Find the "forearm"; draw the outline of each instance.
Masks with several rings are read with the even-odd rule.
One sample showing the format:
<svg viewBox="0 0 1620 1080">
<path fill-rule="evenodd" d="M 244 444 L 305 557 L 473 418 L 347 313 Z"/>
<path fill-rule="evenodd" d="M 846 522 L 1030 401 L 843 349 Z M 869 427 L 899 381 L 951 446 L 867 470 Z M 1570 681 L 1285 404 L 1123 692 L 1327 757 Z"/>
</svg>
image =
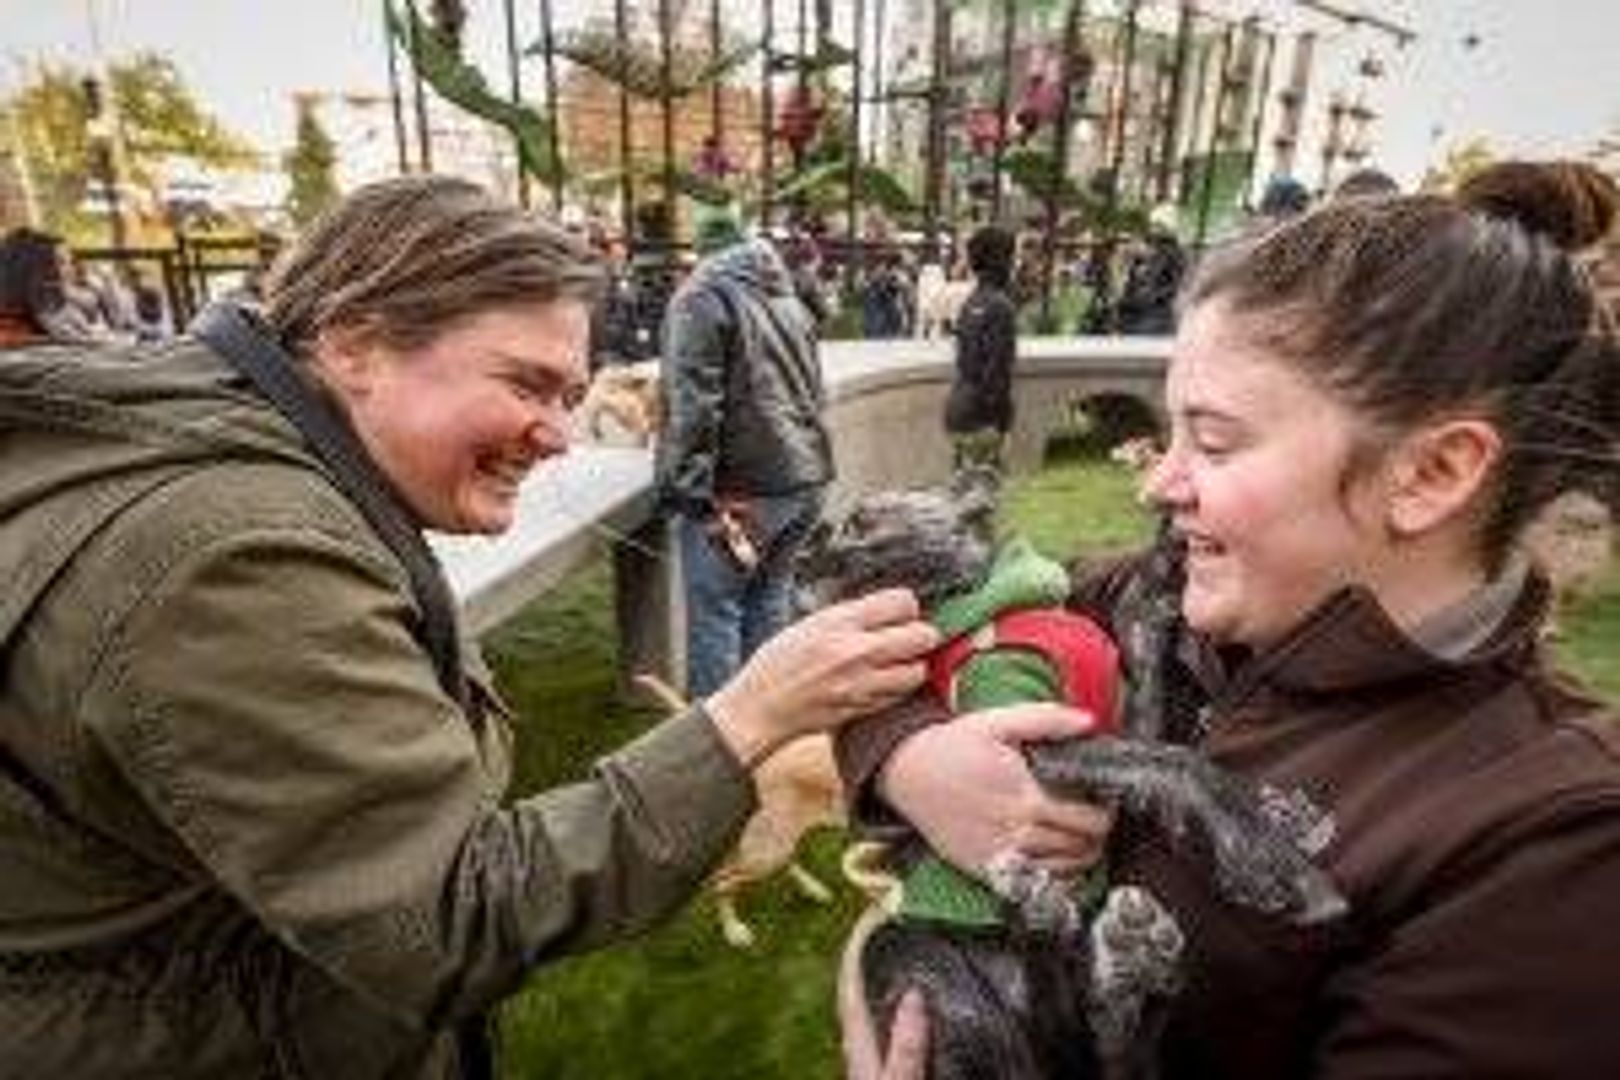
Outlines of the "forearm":
<svg viewBox="0 0 1620 1080">
<path fill-rule="evenodd" d="M 686 902 L 733 843 L 755 803 L 751 778 L 721 742 L 700 708 L 663 723 L 597 764 L 589 780 L 532 796 L 509 809 L 485 814 L 468 834 L 439 908 L 442 957 L 422 956 L 422 976 L 435 982 L 435 1011 L 442 1016 L 462 1015 L 485 1008 L 516 987 L 534 966 L 565 954 L 585 951 L 643 932 Z"/>
<path fill-rule="evenodd" d="M 850 724 L 839 731 L 834 740 L 835 756 L 853 821 L 874 826 L 897 824 L 899 818 L 884 804 L 877 786 L 880 774 L 889 757 L 900 744 L 921 729 L 950 720 L 949 712 L 926 695 L 914 695 L 903 703 Z"/>
</svg>

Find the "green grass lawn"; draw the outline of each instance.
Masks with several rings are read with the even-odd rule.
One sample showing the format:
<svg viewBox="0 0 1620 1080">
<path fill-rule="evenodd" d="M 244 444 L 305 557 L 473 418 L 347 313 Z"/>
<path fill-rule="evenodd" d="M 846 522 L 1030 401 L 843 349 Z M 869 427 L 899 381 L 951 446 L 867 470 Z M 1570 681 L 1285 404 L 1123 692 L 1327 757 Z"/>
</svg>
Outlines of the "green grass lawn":
<svg viewBox="0 0 1620 1080">
<path fill-rule="evenodd" d="M 825 907 L 806 900 L 784 879 L 764 883 L 744 897 L 744 914 L 760 934 L 753 952 L 734 951 L 720 939 L 711 900 L 699 898 L 662 929 L 634 943 L 544 968 L 503 1011 L 505 1077 L 515 1078 L 702 1078 L 706 1080 L 800 1080 L 840 1075 L 831 1002 L 833 965 L 839 943 L 861 902 L 847 885 L 836 885 L 837 901 Z M 485 645 L 500 682 L 525 722 L 518 735 L 517 790 L 533 791 L 581 776 L 591 761 L 654 721 L 655 713 L 620 701 L 615 682 L 611 596 L 605 564 L 581 573 L 491 636 Z M 1067 461 L 1014 485 L 1008 499 L 1008 518 L 1044 550 L 1058 556 L 1121 549 L 1141 540 L 1148 524 L 1131 499 L 1132 482 L 1121 467 L 1094 461 Z M 1620 699 L 1620 573 L 1611 572 L 1604 586 L 1565 618 L 1561 656 L 1569 665 L 1614 699 Z M 808 844 L 808 862 L 829 883 L 835 882 L 839 836 L 824 830 Z"/>
</svg>

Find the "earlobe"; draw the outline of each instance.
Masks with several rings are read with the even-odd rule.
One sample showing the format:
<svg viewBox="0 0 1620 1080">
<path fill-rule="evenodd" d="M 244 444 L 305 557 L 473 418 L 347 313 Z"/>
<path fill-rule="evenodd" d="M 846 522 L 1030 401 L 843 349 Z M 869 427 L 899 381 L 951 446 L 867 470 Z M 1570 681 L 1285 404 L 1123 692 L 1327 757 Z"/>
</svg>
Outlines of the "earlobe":
<svg viewBox="0 0 1620 1080">
<path fill-rule="evenodd" d="M 1468 511 L 1485 489 L 1501 455 L 1501 436 L 1494 426 L 1480 418 L 1452 419 L 1418 432 L 1397 451 L 1389 499 L 1389 524 L 1395 535 L 1411 537 L 1427 533 Z"/>
</svg>

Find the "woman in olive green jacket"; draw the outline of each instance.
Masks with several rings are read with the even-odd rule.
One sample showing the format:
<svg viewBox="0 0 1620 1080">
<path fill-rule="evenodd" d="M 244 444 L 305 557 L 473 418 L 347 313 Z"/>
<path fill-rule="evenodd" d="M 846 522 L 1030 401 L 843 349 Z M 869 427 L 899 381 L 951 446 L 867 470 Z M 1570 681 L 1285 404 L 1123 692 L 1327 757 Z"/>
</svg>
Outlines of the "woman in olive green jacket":
<svg viewBox="0 0 1620 1080">
<path fill-rule="evenodd" d="M 734 837 L 754 801 L 747 767 L 796 734 L 829 728 L 912 689 L 922 676 L 912 657 L 934 644 L 907 594 L 884 594 L 789 628 L 720 692 L 600 762 L 588 780 L 502 807 L 510 767 L 508 720 L 456 618 L 420 530 L 497 533 L 509 525 L 518 486 L 533 465 L 564 450 L 566 413 L 584 381 L 588 306 L 600 271 L 569 238 L 457 180 L 416 176 L 360 190 L 302 238 L 268 280 L 264 315 L 216 308 L 188 340 L 138 353 L 46 348 L 5 354 L 0 373 L 0 657 L 0 1076 L 158 1077 L 471 1075 L 491 1068 L 480 1017 L 540 962 L 637 932 L 687 898 Z"/>
</svg>

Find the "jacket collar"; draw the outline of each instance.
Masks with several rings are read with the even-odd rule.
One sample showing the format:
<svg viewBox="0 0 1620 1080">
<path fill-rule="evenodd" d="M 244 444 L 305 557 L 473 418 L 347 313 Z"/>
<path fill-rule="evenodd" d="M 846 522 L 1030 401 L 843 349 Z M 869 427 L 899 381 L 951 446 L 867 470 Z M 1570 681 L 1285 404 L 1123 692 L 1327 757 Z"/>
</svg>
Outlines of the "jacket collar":
<svg viewBox="0 0 1620 1080">
<path fill-rule="evenodd" d="M 1202 638 L 1192 638 L 1186 660 L 1211 694 L 1229 702 L 1266 690 L 1296 695 L 1336 694 L 1371 690 L 1420 677 L 1444 677 L 1495 666 L 1521 666 L 1532 661 L 1537 653 L 1540 627 L 1550 603 L 1550 585 L 1539 572 L 1529 572 L 1492 632 L 1465 654 L 1448 658 L 1419 644 L 1410 633 L 1399 627 L 1370 591 L 1360 586 L 1345 587 L 1327 598 L 1282 640 L 1256 653 L 1243 649 L 1218 649 Z"/>
</svg>

